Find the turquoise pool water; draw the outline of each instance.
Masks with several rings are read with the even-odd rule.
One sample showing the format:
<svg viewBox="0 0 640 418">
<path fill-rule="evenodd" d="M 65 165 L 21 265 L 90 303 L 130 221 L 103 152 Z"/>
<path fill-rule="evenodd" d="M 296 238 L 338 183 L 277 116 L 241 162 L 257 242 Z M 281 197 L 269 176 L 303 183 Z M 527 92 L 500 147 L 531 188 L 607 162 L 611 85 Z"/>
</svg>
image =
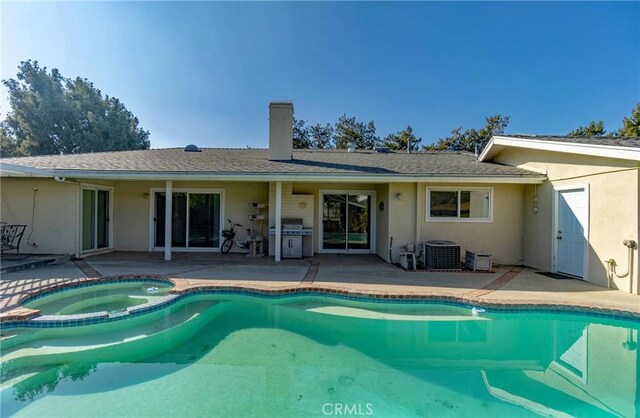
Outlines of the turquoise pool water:
<svg viewBox="0 0 640 418">
<path fill-rule="evenodd" d="M 36 299 L 23 305 L 29 308 L 40 310 L 44 315 L 70 315 L 104 311 L 111 312 L 121 311 L 127 308 L 151 302 L 158 298 L 167 294 L 171 288 L 172 284 L 149 281 L 130 281 L 117 283 L 99 284 L 56 292 Z"/>
<path fill-rule="evenodd" d="M 239 416 L 279 417 L 326 416 L 422 417 L 618 416 L 631 417 L 640 414 L 638 323 L 567 314 L 488 313 L 474 317 L 470 308 L 435 304 L 397 304 L 347 301 L 325 297 L 302 296 L 274 299 L 235 295 L 200 295 L 186 298 L 163 310 L 117 322 L 72 328 L 3 330 L 1 405 L 2 416 L 64 417 Z"/>
</svg>

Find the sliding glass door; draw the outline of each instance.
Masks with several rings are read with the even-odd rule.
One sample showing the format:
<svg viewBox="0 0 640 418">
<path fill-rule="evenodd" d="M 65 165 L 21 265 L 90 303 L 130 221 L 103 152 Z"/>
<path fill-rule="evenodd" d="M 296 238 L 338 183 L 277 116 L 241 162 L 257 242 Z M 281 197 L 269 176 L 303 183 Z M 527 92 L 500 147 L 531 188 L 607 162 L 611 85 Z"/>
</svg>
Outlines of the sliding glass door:
<svg viewBox="0 0 640 418">
<path fill-rule="evenodd" d="M 373 198 L 373 192 L 322 192 L 322 228 L 321 249 L 326 252 L 369 252 L 373 249 L 372 238 L 373 213 L 371 209 Z"/>
<path fill-rule="evenodd" d="M 347 220 L 347 250 L 369 250 L 371 247 L 371 224 L 370 220 L 371 204 L 371 195 L 360 194 L 356 195 L 348 195 Z"/>
<path fill-rule="evenodd" d="M 221 194 L 217 192 L 201 192 L 175 191 L 172 198 L 172 225 L 171 232 L 172 238 L 171 247 L 176 248 L 220 248 L 221 202 Z M 166 196 L 165 192 L 154 192 L 154 218 L 155 228 L 154 247 L 165 247 L 165 230 Z"/>
<path fill-rule="evenodd" d="M 88 252 L 111 247 L 111 230 L 110 226 L 111 206 L 111 190 L 97 187 L 83 186 L 81 190 L 82 191 L 81 206 L 81 232 L 82 252 Z"/>
</svg>

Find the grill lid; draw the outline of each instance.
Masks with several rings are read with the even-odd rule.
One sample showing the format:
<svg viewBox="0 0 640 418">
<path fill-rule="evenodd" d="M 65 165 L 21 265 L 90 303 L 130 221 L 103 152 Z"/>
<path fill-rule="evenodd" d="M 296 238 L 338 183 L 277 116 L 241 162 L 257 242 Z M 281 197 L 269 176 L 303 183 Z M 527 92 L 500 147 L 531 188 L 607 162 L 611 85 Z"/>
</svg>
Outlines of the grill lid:
<svg viewBox="0 0 640 418">
<path fill-rule="evenodd" d="M 301 218 L 282 218 L 282 228 L 285 229 L 302 229 L 303 227 L 303 219 Z"/>
</svg>

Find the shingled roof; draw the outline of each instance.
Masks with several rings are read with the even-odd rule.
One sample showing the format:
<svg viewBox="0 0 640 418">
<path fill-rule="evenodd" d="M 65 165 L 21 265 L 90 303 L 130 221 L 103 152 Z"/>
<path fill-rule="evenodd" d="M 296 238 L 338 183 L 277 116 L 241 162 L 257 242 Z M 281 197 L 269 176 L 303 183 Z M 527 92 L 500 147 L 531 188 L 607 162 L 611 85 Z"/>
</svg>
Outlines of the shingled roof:
<svg viewBox="0 0 640 418">
<path fill-rule="evenodd" d="M 4 158 L 0 160 L 5 171 L 12 165 L 11 171 L 18 171 L 21 167 L 62 172 L 66 175 L 80 175 L 86 171 L 110 173 L 158 173 L 228 175 L 253 174 L 257 175 L 278 174 L 303 176 L 312 175 L 377 176 L 394 177 L 398 176 L 453 177 L 502 177 L 545 178 L 541 174 L 513 167 L 492 163 L 478 162 L 474 155 L 464 152 L 422 152 L 409 154 L 397 152 L 379 153 L 372 151 L 361 151 L 351 152 L 335 150 L 294 150 L 292 161 L 269 161 L 267 149 L 235 149 L 205 148 L 198 152 L 186 152 L 181 148 L 142 150 L 12 158 Z"/>
</svg>

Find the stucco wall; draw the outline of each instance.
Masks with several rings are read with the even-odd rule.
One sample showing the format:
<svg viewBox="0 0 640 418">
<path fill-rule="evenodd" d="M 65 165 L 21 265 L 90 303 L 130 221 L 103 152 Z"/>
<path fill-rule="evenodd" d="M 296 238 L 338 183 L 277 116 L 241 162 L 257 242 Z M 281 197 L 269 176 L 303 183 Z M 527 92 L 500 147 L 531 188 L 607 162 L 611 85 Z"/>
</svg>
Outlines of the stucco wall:
<svg viewBox="0 0 640 418">
<path fill-rule="evenodd" d="M 377 203 L 374 208 L 376 212 L 376 228 L 377 232 L 376 249 L 376 255 L 389 263 L 389 217 L 390 211 L 389 188 L 389 184 L 381 184 L 377 186 Z M 380 204 L 383 205 L 381 211 Z"/>
<path fill-rule="evenodd" d="M 321 203 L 319 195 L 319 190 L 376 190 L 376 200 L 371 205 L 376 214 L 376 242 L 375 253 L 384 260 L 389 261 L 389 241 L 393 237 L 392 260 L 397 263 L 402 245 L 433 239 L 446 239 L 456 241 L 462 245 L 461 257 L 466 249 L 484 250 L 493 253 L 496 262 L 511 264 L 521 263 L 523 258 L 522 243 L 522 210 L 524 187 L 520 185 L 494 185 L 494 219 L 493 223 L 451 222 L 434 223 L 425 221 L 426 211 L 425 193 L 428 183 L 354 184 L 332 183 L 292 183 L 292 193 L 309 194 L 315 196 L 314 219 L 314 238 L 317 242 L 317 235 L 321 224 L 318 214 L 318 207 Z M 283 182 L 283 208 L 285 207 L 289 185 Z M 380 210 L 379 205 L 384 202 L 384 210 Z M 492 185 L 477 185 L 483 187 L 492 187 Z M 459 185 L 443 185 L 446 186 L 459 187 Z M 441 183 L 433 186 L 443 186 Z"/>
<path fill-rule="evenodd" d="M 150 199 L 146 199 L 144 194 L 149 193 L 151 188 L 165 188 L 165 182 L 136 182 L 123 181 L 115 183 L 114 192 L 114 241 L 115 249 L 121 251 L 149 251 Z M 182 182 L 174 181 L 173 189 L 224 189 L 224 211 L 223 228 L 227 228 L 226 219 L 231 219 L 235 222 L 242 224 L 243 228 L 237 228 L 238 239 L 243 239 L 247 236 L 245 229 L 250 226 L 248 216 L 254 212 L 249 203 L 268 203 L 268 183 L 232 182 Z M 267 222 L 264 222 L 264 231 L 266 234 Z M 266 215 L 268 208 L 261 212 Z"/>
<path fill-rule="evenodd" d="M 402 250 L 402 245 L 416 243 L 416 183 L 391 183 L 389 186 L 389 238 L 393 237 L 392 256 L 393 262 L 399 262 L 399 257 L 398 253 Z"/>
<path fill-rule="evenodd" d="M 145 198 L 145 193 L 150 193 L 150 188 L 155 187 L 161 188 L 165 187 L 165 182 L 144 182 L 123 181 L 115 183 L 114 192 L 114 218 L 113 222 L 114 240 L 114 249 L 121 251 L 149 251 L 149 234 L 150 198 Z"/>
<path fill-rule="evenodd" d="M 607 286 L 607 267 L 604 260 L 611 258 L 615 259 L 618 265 L 618 273 L 626 273 L 628 269 L 628 249 L 621 244 L 624 239 L 632 239 L 638 242 L 639 228 L 638 220 L 640 211 L 638 187 L 640 183 L 637 162 L 616 159 L 519 149 L 502 151 L 494 160 L 498 162 L 546 173 L 550 181 L 538 186 L 539 210 L 537 214 L 533 212 L 533 196 L 536 188 L 528 185 L 525 195 L 524 218 L 524 241 L 525 265 L 552 271 L 554 262 L 552 248 L 552 241 L 555 235 L 552 229 L 554 213 L 554 196 L 557 187 L 589 185 L 589 206 L 588 269 L 585 279 L 600 286 Z M 638 292 L 638 258 L 635 250 L 634 271 L 634 279 L 612 277 L 612 287 L 628 291 L 633 281 L 633 293 Z"/>
<path fill-rule="evenodd" d="M 72 182 L 62 183 L 57 182 L 52 179 L 2 178 L 0 182 L 1 220 L 11 224 L 26 224 L 27 228 L 21 242 L 21 252 L 27 254 L 75 254 L 76 248 L 78 192 L 78 185 Z M 34 188 L 38 189 L 35 200 L 35 213 L 34 209 Z M 27 243 L 30 234 L 30 241 L 33 245 Z"/>
<path fill-rule="evenodd" d="M 314 196 L 315 205 L 314 212 L 314 244 L 315 252 L 318 252 L 318 236 L 321 226 L 322 228 L 321 220 L 319 216 L 319 207 L 322 203 L 320 196 L 320 190 L 360 190 L 375 191 L 377 196 L 377 185 L 373 184 L 338 183 L 313 183 L 293 183 L 293 187 L 292 192 L 295 194 L 309 194 Z M 375 210 L 377 224 L 377 197 L 372 202 L 372 214 Z M 376 246 L 375 251 L 378 245 L 378 238 L 376 235 Z"/>
<path fill-rule="evenodd" d="M 3 178 L 1 182 L 2 221 L 29 225 L 21 246 L 23 253 L 36 253 L 75 254 L 78 225 L 78 206 L 77 195 L 80 185 L 73 182 L 60 183 L 48 179 Z M 152 188 L 165 188 L 165 182 L 148 182 L 126 181 L 111 182 L 88 180 L 83 184 L 106 185 L 113 187 L 113 249 L 120 251 L 149 251 L 150 199 L 144 195 Z M 268 203 L 268 183 L 212 182 L 173 182 L 174 189 L 186 188 L 193 189 L 223 189 L 225 202 L 225 219 L 230 218 L 246 227 L 250 225 L 248 217 L 253 211 L 249 204 L 253 202 Z M 38 187 L 34 227 L 31 241 L 37 243 L 37 247 L 27 245 L 27 236 L 30 232 L 33 197 L 33 190 Z M 246 233 L 242 227 L 238 233 L 239 238 L 244 238 Z M 264 225 L 266 234 L 267 221 Z M 267 209 L 262 212 L 267 215 Z"/>
<path fill-rule="evenodd" d="M 524 189 L 523 185 L 507 184 L 474 184 L 473 187 L 481 187 L 493 188 L 493 222 L 461 222 L 457 221 L 445 222 L 432 222 L 426 221 L 426 188 L 431 187 L 450 187 L 464 189 L 464 186 L 453 184 L 448 185 L 421 183 L 419 187 L 420 197 L 418 202 L 420 228 L 418 242 L 430 240 L 451 240 L 460 244 L 462 255 L 467 250 L 485 251 L 491 253 L 495 263 L 515 265 L 523 262 L 522 236 L 523 208 L 523 199 Z"/>
</svg>

